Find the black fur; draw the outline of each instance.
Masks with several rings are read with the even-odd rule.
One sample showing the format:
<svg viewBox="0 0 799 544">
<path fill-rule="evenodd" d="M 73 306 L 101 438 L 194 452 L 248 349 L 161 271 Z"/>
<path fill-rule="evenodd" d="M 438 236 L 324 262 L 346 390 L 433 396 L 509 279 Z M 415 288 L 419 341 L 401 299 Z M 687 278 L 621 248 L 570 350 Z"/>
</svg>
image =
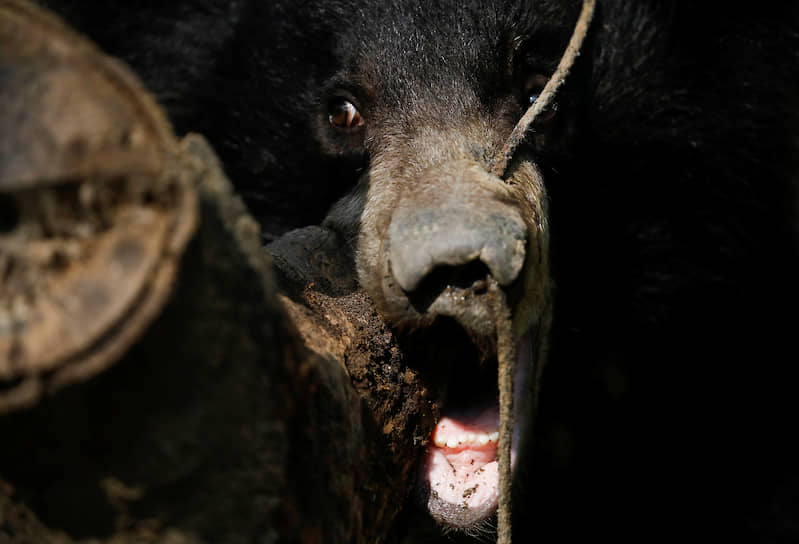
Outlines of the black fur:
<svg viewBox="0 0 799 544">
<path fill-rule="evenodd" d="M 648 541 L 668 536 L 774 542 L 799 539 L 799 510 L 789 497 L 799 479 L 791 439 L 795 433 L 794 336 L 797 330 L 796 160 L 799 47 L 796 9 L 791 4 L 601 0 L 589 40 L 561 99 L 553 133 L 537 148 L 551 201 L 553 269 L 557 291 L 552 353 L 543 386 L 538 448 L 516 518 L 519 535 L 562 541 L 588 537 Z M 110 52 L 128 61 L 167 108 L 178 130 L 205 132 L 271 239 L 296 226 L 320 222 L 328 208 L 369 166 L 369 140 L 363 149 L 328 132 L 325 109 L 330 93 L 350 95 L 363 111 L 408 120 L 407 130 L 418 129 L 419 107 L 430 124 L 461 123 L 459 103 L 471 99 L 513 123 L 524 109 L 517 76 L 504 62 L 516 38 L 524 39 L 522 67 L 551 71 L 565 47 L 580 6 L 574 1 L 505 2 L 433 0 L 274 2 L 215 0 L 81 3 L 56 0 L 45 2 Z"/>
</svg>

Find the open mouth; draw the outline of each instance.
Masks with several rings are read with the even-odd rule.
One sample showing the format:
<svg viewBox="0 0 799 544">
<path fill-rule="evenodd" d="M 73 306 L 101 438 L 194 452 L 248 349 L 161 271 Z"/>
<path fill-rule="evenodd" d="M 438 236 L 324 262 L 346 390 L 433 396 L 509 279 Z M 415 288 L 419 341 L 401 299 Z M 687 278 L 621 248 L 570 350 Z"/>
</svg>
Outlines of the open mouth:
<svg viewBox="0 0 799 544">
<path fill-rule="evenodd" d="M 461 344 L 451 364 L 441 416 L 434 429 L 419 474 L 419 495 L 430 515 L 440 524 L 454 529 L 468 530 L 484 522 L 497 511 L 499 495 L 500 471 L 497 452 L 500 430 L 500 411 L 497 381 L 497 355 L 479 356 L 476 347 Z M 517 348 L 518 356 L 514 366 L 514 422 L 511 452 L 511 468 L 515 464 L 519 433 L 524 426 L 524 395 L 532 361 L 530 334 L 525 334 Z M 463 339 L 449 338 L 455 342 Z"/>
</svg>

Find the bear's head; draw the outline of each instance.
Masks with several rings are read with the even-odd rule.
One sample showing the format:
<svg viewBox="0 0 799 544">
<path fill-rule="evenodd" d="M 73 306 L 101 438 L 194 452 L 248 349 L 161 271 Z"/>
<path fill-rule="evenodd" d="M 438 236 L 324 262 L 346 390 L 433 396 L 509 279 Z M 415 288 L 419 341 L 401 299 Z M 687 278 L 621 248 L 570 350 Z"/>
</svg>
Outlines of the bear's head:
<svg viewBox="0 0 799 544">
<path fill-rule="evenodd" d="M 552 310 L 546 191 L 537 159 L 539 152 L 569 128 L 568 115 L 556 116 L 554 108 L 539 116 L 528 144 L 519 148 L 505 169 L 495 167 L 516 124 L 552 76 L 574 27 L 576 12 L 552 14 L 540 5 L 535 9 L 477 2 L 453 10 L 443 5 L 420 6 L 399 2 L 353 11 L 350 29 L 337 45 L 343 68 L 324 85 L 316 134 L 329 154 L 362 157 L 364 165 L 356 188 L 333 207 L 325 223 L 350 241 L 360 284 L 371 296 L 384 319 L 416 344 L 436 345 L 435 359 L 418 363 L 437 366 L 448 376 L 444 407 L 422 467 L 420 494 L 431 515 L 442 524 L 471 530 L 497 511 L 499 476 L 497 452 L 500 407 L 497 392 L 497 316 L 492 302 L 499 288 L 511 312 L 511 327 L 518 357 L 515 363 L 513 460 L 524 443 L 534 407 L 536 386 L 545 355 Z"/>
</svg>

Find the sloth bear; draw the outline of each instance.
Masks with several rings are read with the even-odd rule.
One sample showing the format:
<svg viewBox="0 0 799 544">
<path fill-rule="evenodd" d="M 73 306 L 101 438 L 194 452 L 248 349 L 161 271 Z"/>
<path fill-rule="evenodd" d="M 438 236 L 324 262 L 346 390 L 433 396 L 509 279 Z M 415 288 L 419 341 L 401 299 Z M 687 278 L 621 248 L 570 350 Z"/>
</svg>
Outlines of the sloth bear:
<svg viewBox="0 0 799 544">
<path fill-rule="evenodd" d="M 199 131 L 207 136 L 271 242 L 293 228 L 322 222 L 336 233 L 360 280 L 385 319 L 421 353 L 436 346 L 436 361 L 452 375 L 448 403 L 424 461 L 417 500 L 439 524 L 478 533 L 496 509 L 496 465 L 491 454 L 497 415 L 493 327 L 483 299 L 487 276 L 499 284 L 513 304 L 513 328 L 522 354 L 537 365 L 518 364 L 519 405 L 540 387 L 539 414 L 532 434 L 532 407 L 516 415 L 516 537 L 651 539 L 692 532 L 776 540 L 790 527 L 790 484 L 798 480 L 787 433 L 793 409 L 791 378 L 797 287 L 795 163 L 799 67 L 796 8 L 788 5 L 599 0 L 588 38 L 555 106 L 531 130 L 503 180 L 489 172 L 491 162 L 522 115 L 552 75 L 566 47 L 581 8 L 581 1 L 324 0 L 303 2 L 238 0 L 112 1 L 87 6 L 72 0 L 43 2 L 134 69 L 165 106 L 178 131 Z M 536 378 L 545 357 L 549 362 L 538 385 Z"/>
</svg>

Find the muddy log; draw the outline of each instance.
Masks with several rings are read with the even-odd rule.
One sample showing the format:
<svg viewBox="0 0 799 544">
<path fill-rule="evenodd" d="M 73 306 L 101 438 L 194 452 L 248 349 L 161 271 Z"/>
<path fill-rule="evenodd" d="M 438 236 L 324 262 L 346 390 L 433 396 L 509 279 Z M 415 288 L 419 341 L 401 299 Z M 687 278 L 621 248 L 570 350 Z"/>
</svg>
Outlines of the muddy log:
<svg viewBox="0 0 799 544">
<path fill-rule="evenodd" d="M 301 229 L 272 244 L 270 256 L 261 246 L 259 227 L 235 194 L 207 142 L 196 134 L 177 141 L 158 106 L 129 71 L 50 15 L 24 2 L 0 0 L 0 295 L 0 543 L 102 543 L 375 542 L 384 539 L 414 483 L 416 461 L 432 430 L 436 410 L 426 377 L 407 365 L 401 347 L 355 282 L 335 236 L 321 228 Z"/>
</svg>

